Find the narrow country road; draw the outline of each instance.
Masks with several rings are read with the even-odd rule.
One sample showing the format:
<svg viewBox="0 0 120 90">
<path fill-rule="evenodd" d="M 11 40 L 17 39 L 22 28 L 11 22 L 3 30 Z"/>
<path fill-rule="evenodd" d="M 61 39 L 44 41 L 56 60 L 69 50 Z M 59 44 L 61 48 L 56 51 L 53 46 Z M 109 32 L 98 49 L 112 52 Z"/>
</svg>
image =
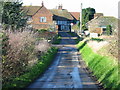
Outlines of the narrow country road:
<svg viewBox="0 0 120 90">
<path fill-rule="evenodd" d="M 60 49 L 59 49 L 57 54 L 53 63 L 46 72 L 30 85 L 28 88 L 84 88 L 82 89 L 87 88 L 93 88 L 97 90 L 97 86 L 96 86 L 94 81 L 92 81 L 92 79 L 87 74 L 84 70 L 80 63 L 82 62 L 82 61 L 78 52 L 75 46 L 75 44 L 74 37 L 72 37 L 68 34 L 65 32 L 60 32 L 60 34 L 62 37 L 62 39 L 60 45 L 61 45 Z"/>
</svg>

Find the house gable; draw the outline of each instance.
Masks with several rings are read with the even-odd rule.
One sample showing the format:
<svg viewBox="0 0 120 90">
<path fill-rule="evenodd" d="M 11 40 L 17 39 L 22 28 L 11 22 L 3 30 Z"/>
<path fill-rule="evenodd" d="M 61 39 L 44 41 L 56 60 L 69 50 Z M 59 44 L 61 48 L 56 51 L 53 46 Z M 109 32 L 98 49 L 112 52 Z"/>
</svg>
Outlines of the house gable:
<svg viewBox="0 0 120 90">
<path fill-rule="evenodd" d="M 101 16 L 101 17 L 93 19 L 92 20 L 88 22 L 88 26 L 95 27 L 100 27 L 104 26 L 111 25 L 115 28 L 115 25 L 117 25 L 116 22 L 117 24 L 117 19 L 115 17 L 105 16 Z"/>
<path fill-rule="evenodd" d="M 71 22 L 72 24 L 74 19 L 75 20 L 73 16 L 65 9 L 62 9 L 62 6 L 57 9 L 54 9 L 48 10 L 43 4 L 42 2 L 42 6 L 34 6 L 26 7 L 26 12 L 29 8 L 29 12 L 28 10 L 27 14 L 29 17 L 30 24 L 32 24 L 32 27 L 36 29 L 46 29 L 55 27 L 56 24 L 59 29 L 60 30 L 70 30 L 71 26 Z"/>
<path fill-rule="evenodd" d="M 70 12 L 71 16 L 76 20 L 80 20 L 80 12 Z"/>
<path fill-rule="evenodd" d="M 33 24 L 51 24 L 53 22 L 52 18 L 53 14 L 47 9 L 43 6 L 44 7 L 42 7 L 32 16 L 33 20 Z M 45 17 L 46 18 L 46 22 L 40 22 L 41 17 Z"/>
<path fill-rule="evenodd" d="M 101 16 L 96 18 L 95 18 L 88 22 L 87 25 L 88 23 L 88 28 L 90 32 L 94 32 L 100 34 L 101 32 L 101 35 L 103 31 L 99 30 L 102 29 L 108 25 L 111 25 L 114 32 L 115 29 L 117 29 L 117 19 L 115 17 L 107 16 Z"/>
<path fill-rule="evenodd" d="M 66 21 L 73 20 L 74 19 L 66 9 L 52 9 L 50 10 L 53 15 L 53 20 L 60 21 Z"/>
<path fill-rule="evenodd" d="M 42 2 L 42 6 L 23 6 L 23 9 L 26 13 L 27 11 L 28 21 L 29 22 L 31 22 L 27 24 L 32 24 L 32 27 L 36 29 L 48 29 L 53 23 L 53 17 L 52 19 L 53 15 L 46 7 L 45 7 L 43 3 Z"/>
<path fill-rule="evenodd" d="M 32 16 L 43 6 L 23 6 L 22 9 L 25 10 L 23 11 L 27 13 L 27 16 Z"/>
</svg>

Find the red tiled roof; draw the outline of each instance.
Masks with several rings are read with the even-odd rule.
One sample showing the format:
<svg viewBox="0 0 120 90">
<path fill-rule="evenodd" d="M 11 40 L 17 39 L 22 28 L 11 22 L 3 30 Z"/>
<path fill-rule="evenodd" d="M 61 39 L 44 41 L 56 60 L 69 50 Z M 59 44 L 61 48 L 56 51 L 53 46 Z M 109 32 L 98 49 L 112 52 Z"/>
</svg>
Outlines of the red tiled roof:
<svg viewBox="0 0 120 90">
<path fill-rule="evenodd" d="M 31 16 L 35 14 L 42 6 L 24 6 L 22 7 L 25 12 L 26 12 L 28 13 L 26 14 Z"/>
<path fill-rule="evenodd" d="M 80 14 L 80 12 L 70 12 L 71 15 L 77 20 L 79 20 Z"/>
</svg>

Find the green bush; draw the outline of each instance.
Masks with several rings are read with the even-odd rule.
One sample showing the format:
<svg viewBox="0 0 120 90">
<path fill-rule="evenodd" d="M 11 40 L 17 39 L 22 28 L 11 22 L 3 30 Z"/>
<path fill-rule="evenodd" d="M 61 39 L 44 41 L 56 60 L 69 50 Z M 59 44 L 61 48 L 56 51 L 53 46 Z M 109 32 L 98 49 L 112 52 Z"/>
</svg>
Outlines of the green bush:
<svg viewBox="0 0 120 90">
<path fill-rule="evenodd" d="M 93 70 L 93 74 L 99 79 L 97 80 L 103 83 L 101 84 L 103 84 L 105 88 L 111 88 L 109 89 L 115 88 L 119 88 L 120 90 L 120 80 L 118 78 L 118 66 L 117 61 L 113 60 L 106 56 L 102 56 L 98 54 L 93 52 L 91 48 L 88 46 L 86 42 L 80 42 L 77 46 L 79 49 L 83 59 L 88 67 L 89 67 L 92 72 Z"/>
<path fill-rule="evenodd" d="M 0 36 L 1 42 L 2 46 L 1 44 L 2 48 L 2 55 L 7 55 L 7 49 L 10 47 L 6 47 L 9 45 L 8 39 L 9 41 L 9 38 L 7 34 L 5 33 L 1 33 Z"/>
<path fill-rule="evenodd" d="M 105 41 L 103 39 L 97 38 L 91 38 L 92 41 L 98 41 L 96 42 Z"/>
<path fill-rule="evenodd" d="M 52 44 L 60 44 L 61 38 L 61 36 L 57 35 L 56 35 L 53 40 Z"/>
<path fill-rule="evenodd" d="M 112 35 L 112 26 L 111 25 L 107 25 L 106 31 L 107 35 Z"/>
<path fill-rule="evenodd" d="M 57 33 L 56 32 L 52 32 L 48 30 L 44 29 L 38 29 L 34 31 L 37 32 L 38 36 L 37 40 L 41 40 L 46 39 L 47 40 L 51 40 L 55 37 Z"/>
<path fill-rule="evenodd" d="M 47 31 L 46 29 L 39 29 L 37 30 L 39 33 L 43 33 Z"/>
<path fill-rule="evenodd" d="M 31 68 L 30 68 L 28 72 L 25 73 L 19 77 L 12 79 L 11 80 L 11 81 L 4 84 L 3 87 L 3 88 L 7 89 L 5 88 L 25 88 L 27 86 L 39 76 L 44 72 L 45 72 L 45 71 L 51 63 L 52 62 L 54 57 L 57 52 L 57 48 L 53 47 L 49 50 L 48 51 L 48 52 L 44 54 L 41 58 L 41 60 L 39 60 L 39 62 Z"/>
</svg>

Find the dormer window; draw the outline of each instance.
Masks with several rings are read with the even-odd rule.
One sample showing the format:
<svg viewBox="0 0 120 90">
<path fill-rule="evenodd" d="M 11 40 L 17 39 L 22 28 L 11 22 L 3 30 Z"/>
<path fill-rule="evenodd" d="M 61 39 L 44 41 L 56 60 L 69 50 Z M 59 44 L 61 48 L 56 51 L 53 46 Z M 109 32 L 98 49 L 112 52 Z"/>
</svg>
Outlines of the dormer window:
<svg viewBox="0 0 120 90">
<path fill-rule="evenodd" d="M 46 17 L 40 17 L 40 22 L 46 22 Z"/>
</svg>

